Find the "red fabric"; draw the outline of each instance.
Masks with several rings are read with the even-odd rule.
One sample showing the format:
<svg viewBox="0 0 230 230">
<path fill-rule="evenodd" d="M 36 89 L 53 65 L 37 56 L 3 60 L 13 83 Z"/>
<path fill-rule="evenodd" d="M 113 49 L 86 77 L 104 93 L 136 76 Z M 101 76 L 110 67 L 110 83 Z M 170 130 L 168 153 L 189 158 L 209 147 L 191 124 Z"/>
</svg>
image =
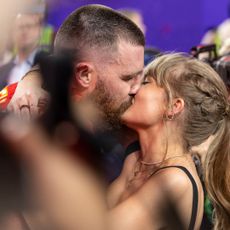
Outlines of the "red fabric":
<svg viewBox="0 0 230 230">
<path fill-rule="evenodd" d="M 14 94 L 15 90 L 16 90 L 17 86 L 18 83 L 14 83 L 12 84 L 7 86 L 3 89 L 0 92 L 0 108 L 4 110 L 4 108 L 5 110 L 7 106 L 11 99 Z"/>
</svg>

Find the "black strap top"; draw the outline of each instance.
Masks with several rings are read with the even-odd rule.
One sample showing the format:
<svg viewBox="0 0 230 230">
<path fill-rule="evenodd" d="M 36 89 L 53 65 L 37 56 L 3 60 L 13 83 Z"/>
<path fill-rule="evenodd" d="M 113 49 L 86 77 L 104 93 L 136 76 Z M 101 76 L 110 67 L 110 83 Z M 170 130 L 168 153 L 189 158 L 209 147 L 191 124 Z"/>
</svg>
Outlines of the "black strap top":
<svg viewBox="0 0 230 230">
<path fill-rule="evenodd" d="M 192 185 L 193 193 L 192 210 L 190 222 L 188 230 L 194 230 L 195 225 L 196 221 L 197 212 L 198 206 L 198 189 L 195 181 L 191 174 L 185 167 L 181 166 L 165 166 L 167 167 L 158 168 L 160 169 L 156 170 L 154 174 L 159 171 L 163 169 L 169 168 L 173 167 L 181 169 L 188 177 L 190 180 Z"/>
<path fill-rule="evenodd" d="M 21 221 L 22 229 L 25 230 L 30 230 L 30 228 L 23 214 L 21 213 L 23 212 L 19 212 L 16 214 Z"/>
</svg>

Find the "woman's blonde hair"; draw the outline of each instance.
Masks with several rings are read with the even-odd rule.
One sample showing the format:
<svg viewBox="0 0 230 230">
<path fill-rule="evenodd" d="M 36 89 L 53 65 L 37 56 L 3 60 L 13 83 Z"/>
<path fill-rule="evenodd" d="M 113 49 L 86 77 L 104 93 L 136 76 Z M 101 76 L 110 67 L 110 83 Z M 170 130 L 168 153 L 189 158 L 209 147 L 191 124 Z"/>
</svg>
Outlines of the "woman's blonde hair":
<svg viewBox="0 0 230 230">
<path fill-rule="evenodd" d="M 183 115 L 183 119 L 179 120 L 182 134 L 183 135 L 185 148 L 189 151 L 191 147 L 198 145 L 205 141 L 211 135 L 216 135 L 208 150 L 204 165 L 204 178 L 207 190 L 215 210 L 215 229 L 226 229 L 230 227 L 230 110 L 230 106 L 228 100 L 228 92 L 223 82 L 217 73 L 208 65 L 184 54 L 167 54 L 159 57 L 147 66 L 145 70 L 145 76 L 149 75 L 154 77 L 158 85 L 164 88 L 168 97 L 169 106 L 173 98 L 183 98 L 185 103 L 185 107 Z"/>
</svg>

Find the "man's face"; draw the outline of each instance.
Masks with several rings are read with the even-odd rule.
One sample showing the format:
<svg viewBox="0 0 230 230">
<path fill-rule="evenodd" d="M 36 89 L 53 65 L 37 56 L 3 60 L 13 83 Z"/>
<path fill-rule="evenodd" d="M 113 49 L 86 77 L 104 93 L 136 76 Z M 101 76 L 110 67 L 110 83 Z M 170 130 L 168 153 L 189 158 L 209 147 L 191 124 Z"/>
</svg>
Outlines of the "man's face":
<svg viewBox="0 0 230 230">
<path fill-rule="evenodd" d="M 120 118 L 123 113 L 131 104 L 132 97 L 130 95 L 136 94 L 140 87 L 142 80 L 143 74 L 144 47 L 142 46 L 133 45 L 123 41 L 124 42 L 119 42 L 118 49 L 116 54 L 111 62 L 99 64 L 97 70 L 98 78 L 95 89 L 91 95 L 92 100 L 94 101 L 101 111 L 103 111 L 105 120 L 112 128 L 120 128 Z"/>
<path fill-rule="evenodd" d="M 36 14 L 21 14 L 17 16 L 17 17 L 14 24 L 14 35 L 13 33 L 14 38 L 14 42 L 16 46 L 19 50 L 29 50 L 29 51 L 35 48 L 38 44 L 40 37 L 41 32 L 41 28 L 40 15 Z"/>
</svg>

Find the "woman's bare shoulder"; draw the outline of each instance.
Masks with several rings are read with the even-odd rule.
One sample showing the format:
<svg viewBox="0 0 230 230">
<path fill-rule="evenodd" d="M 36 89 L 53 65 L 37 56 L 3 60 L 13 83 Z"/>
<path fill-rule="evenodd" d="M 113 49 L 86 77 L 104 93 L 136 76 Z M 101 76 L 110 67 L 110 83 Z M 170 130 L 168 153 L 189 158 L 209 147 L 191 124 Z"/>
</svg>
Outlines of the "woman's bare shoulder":
<svg viewBox="0 0 230 230">
<path fill-rule="evenodd" d="M 156 187 L 163 192 L 163 191 L 169 194 L 176 199 L 181 197 L 189 189 L 191 189 L 191 182 L 187 174 L 182 170 L 177 167 L 170 167 L 168 168 L 164 168 L 159 170 L 149 178 L 148 183 L 146 183 L 146 190 L 148 189 L 149 191 L 149 187 L 152 187 L 152 189 L 156 189 Z"/>
</svg>

